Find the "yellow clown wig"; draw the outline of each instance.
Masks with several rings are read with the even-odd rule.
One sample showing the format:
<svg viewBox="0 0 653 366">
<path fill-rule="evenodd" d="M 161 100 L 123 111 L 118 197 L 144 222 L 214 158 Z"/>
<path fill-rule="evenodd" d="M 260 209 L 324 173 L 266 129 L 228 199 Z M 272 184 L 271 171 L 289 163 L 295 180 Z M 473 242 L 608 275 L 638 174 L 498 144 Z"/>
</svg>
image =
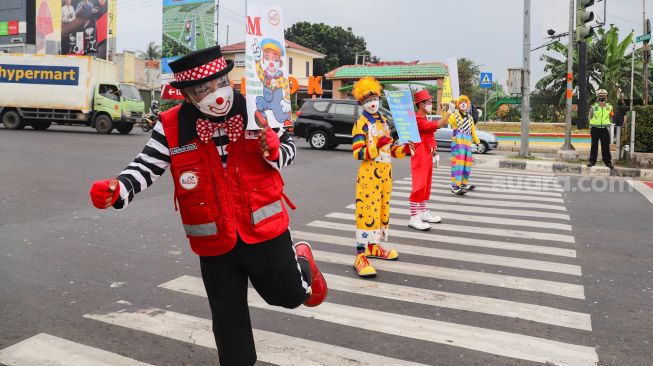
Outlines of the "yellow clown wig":
<svg viewBox="0 0 653 366">
<path fill-rule="evenodd" d="M 357 101 L 361 102 L 369 96 L 372 95 L 381 96 L 382 87 L 380 83 L 376 79 L 372 77 L 364 77 L 355 83 L 352 90 L 352 94 Z"/>
<path fill-rule="evenodd" d="M 456 104 L 456 108 L 459 108 L 459 105 L 464 102 L 466 102 L 469 107 L 471 104 L 470 98 L 465 95 L 462 95 L 457 99 Z"/>
</svg>

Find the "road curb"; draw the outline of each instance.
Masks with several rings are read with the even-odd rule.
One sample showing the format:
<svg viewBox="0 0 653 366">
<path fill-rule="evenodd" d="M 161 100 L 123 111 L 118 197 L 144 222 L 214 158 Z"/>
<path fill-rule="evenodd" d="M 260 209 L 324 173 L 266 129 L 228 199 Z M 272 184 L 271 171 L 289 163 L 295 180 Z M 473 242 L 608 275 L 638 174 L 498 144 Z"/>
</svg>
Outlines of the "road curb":
<svg viewBox="0 0 653 366">
<path fill-rule="evenodd" d="M 580 164 L 573 164 L 554 161 L 536 161 L 496 158 L 474 157 L 474 166 L 489 169 L 504 169 L 529 171 L 559 174 L 568 174 L 598 176 L 608 177 L 612 176 L 636 178 L 647 180 L 653 180 L 653 169 L 646 169 L 617 167 L 613 170 L 603 166 L 588 167 Z"/>
</svg>

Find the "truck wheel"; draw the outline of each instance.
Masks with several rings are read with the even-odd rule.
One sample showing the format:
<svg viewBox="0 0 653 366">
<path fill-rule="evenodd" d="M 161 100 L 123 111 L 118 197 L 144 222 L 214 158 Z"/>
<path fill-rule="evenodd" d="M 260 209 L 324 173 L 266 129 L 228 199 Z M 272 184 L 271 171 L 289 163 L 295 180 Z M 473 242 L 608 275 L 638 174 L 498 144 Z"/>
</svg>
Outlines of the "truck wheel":
<svg viewBox="0 0 653 366">
<path fill-rule="evenodd" d="M 14 130 L 19 130 L 24 128 L 25 124 L 22 117 L 18 112 L 12 110 L 8 110 L 10 111 L 5 112 L 2 117 L 2 121 L 4 125 L 7 129 Z"/>
<path fill-rule="evenodd" d="M 110 134 L 113 129 L 113 122 L 111 118 L 108 116 L 103 114 L 96 117 L 95 122 L 95 127 L 98 133 L 103 134 Z"/>
<path fill-rule="evenodd" d="M 34 121 L 36 122 L 32 122 L 32 128 L 36 130 L 44 130 L 48 129 L 51 126 L 52 122 L 48 121 Z"/>
<path fill-rule="evenodd" d="M 119 133 L 125 135 L 123 134 L 128 134 L 132 131 L 133 127 L 133 124 L 123 124 L 116 127 L 116 128 Z"/>
</svg>

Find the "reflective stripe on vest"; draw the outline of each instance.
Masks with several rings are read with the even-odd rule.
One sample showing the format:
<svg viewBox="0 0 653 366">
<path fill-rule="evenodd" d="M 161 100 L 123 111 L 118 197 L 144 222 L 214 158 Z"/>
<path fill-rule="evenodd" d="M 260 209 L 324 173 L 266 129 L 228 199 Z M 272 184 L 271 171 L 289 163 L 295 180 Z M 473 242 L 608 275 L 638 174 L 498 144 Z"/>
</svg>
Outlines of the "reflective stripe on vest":
<svg viewBox="0 0 653 366">
<path fill-rule="evenodd" d="M 282 205 L 281 201 L 277 201 L 273 203 L 263 207 L 253 212 L 252 217 L 252 221 L 254 225 L 255 225 L 266 219 L 282 212 L 283 212 Z"/>
<path fill-rule="evenodd" d="M 590 120 L 589 124 L 595 126 L 609 126 L 611 122 L 610 118 L 612 117 L 610 115 L 612 111 L 612 106 L 608 103 L 603 109 L 599 104 L 594 104 L 592 107 L 593 111 L 593 115 L 591 120 Z"/>
<path fill-rule="evenodd" d="M 212 222 L 211 223 L 192 225 L 183 224 L 185 232 L 189 236 L 193 236 L 197 237 L 217 235 L 218 231 L 216 223 Z"/>
</svg>

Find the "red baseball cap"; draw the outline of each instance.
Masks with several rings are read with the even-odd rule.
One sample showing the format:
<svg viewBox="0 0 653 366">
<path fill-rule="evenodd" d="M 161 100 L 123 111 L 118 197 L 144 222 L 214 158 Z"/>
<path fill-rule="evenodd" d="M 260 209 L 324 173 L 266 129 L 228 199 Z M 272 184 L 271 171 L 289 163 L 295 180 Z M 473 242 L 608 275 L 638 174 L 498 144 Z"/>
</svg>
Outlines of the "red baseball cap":
<svg viewBox="0 0 653 366">
<path fill-rule="evenodd" d="M 414 94 L 414 103 L 417 104 L 424 101 L 429 100 L 433 99 L 432 98 L 428 90 L 426 89 L 424 89 L 419 91 Z"/>
</svg>

